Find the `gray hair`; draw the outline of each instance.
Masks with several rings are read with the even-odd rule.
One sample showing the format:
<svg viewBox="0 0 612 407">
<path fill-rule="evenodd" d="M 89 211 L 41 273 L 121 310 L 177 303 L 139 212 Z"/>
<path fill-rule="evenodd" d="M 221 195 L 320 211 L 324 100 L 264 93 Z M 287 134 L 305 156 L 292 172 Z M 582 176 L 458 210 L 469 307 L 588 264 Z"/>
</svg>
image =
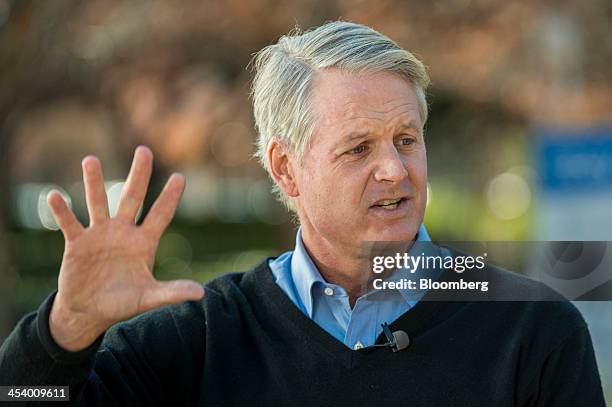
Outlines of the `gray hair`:
<svg viewBox="0 0 612 407">
<path fill-rule="evenodd" d="M 300 164 L 314 129 L 311 96 L 311 85 L 316 71 L 328 68 L 336 68 L 350 73 L 373 72 L 389 72 L 397 74 L 409 81 L 414 87 L 417 96 L 422 123 L 426 123 L 428 112 L 425 91 L 430 82 L 424 64 L 411 53 L 401 48 L 392 40 L 367 26 L 343 21 L 334 21 L 302 33 L 298 29 L 280 38 L 277 43 L 264 48 L 255 55 L 252 61 L 255 73 L 251 89 L 255 122 L 258 133 L 256 156 L 271 176 L 270 164 L 266 153 L 270 142 L 275 138 L 290 148 Z M 280 201 L 290 210 L 295 211 L 293 204 L 275 183 L 273 189 Z"/>
</svg>

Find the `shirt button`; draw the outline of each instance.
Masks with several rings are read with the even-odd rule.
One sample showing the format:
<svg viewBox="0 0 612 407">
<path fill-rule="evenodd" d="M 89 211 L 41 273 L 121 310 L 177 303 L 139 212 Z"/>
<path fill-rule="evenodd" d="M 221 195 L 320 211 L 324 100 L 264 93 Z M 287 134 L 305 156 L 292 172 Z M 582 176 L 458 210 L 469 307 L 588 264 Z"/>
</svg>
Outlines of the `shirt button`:
<svg viewBox="0 0 612 407">
<path fill-rule="evenodd" d="M 364 348 L 363 344 L 359 341 L 354 345 L 354 350 L 358 350 Z"/>
<path fill-rule="evenodd" d="M 328 296 L 332 296 L 334 294 L 334 290 L 330 287 L 326 287 L 324 290 L 324 294 Z"/>
</svg>

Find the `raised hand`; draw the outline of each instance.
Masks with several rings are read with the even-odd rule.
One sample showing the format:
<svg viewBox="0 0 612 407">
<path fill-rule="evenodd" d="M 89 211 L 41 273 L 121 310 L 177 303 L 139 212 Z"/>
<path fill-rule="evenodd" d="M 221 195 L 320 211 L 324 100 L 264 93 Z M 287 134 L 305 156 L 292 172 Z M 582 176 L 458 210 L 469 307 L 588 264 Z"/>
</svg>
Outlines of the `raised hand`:
<svg viewBox="0 0 612 407">
<path fill-rule="evenodd" d="M 157 307 L 202 298 L 204 291 L 201 285 L 193 281 L 181 280 L 166 282 L 156 281 L 152 273 L 155 255 L 161 235 L 173 217 L 185 185 L 184 176 L 177 174 L 172 175 L 141 225 L 135 225 L 135 219 L 144 199 L 152 169 L 153 153 L 146 147 L 140 146 L 136 150 L 128 178 L 123 189 L 117 214 L 114 218 L 110 218 L 101 165 L 97 157 L 87 156 L 82 163 L 87 205 L 90 219 L 89 227 L 83 228 L 60 194 L 55 190 L 48 195 L 48 203 L 55 219 L 65 238 L 65 248 L 58 281 L 58 292 L 55 298 L 50 317 L 50 331 L 56 343 L 66 350 L 77 351 L 88 347 L 111 325 Z"/>
</svg>

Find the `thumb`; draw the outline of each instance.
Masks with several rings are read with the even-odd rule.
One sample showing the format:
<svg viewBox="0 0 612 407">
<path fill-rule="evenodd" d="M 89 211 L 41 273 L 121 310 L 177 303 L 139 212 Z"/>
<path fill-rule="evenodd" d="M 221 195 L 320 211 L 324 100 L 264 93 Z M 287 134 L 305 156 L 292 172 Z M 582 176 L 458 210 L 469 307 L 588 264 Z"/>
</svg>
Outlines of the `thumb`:
<svg viewBox="0 0 612 407">
<path fill-rule="evenodd" d="M 168 305 L 180 303 L 186 301 L 193 301 L 200 300 L 204 295 L 204 289 L 202 285 L 196 282 L 188 280 L 176 280 L 165 282 L 156 282 L 154 287 L 143 294 L 143 298 L 141 304 L 144 309 L 144 311 Z"/>
</svg>

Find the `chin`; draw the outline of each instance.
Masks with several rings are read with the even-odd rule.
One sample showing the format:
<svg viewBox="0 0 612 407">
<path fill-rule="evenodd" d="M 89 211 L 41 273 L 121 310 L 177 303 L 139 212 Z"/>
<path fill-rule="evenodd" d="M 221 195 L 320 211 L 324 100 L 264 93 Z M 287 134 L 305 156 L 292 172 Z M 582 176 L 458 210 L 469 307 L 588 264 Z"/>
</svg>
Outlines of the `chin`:
<svg viewBox="0 0 612 407">
<path fill-rule="evenodd" d="M 398 224 L 386 225 L 377 225 L 368 235 L 368 241 L 409 241 L 414 240 L 419 228 L 419 225 L 415 225 L 408 223 L 396 223 Z"/>
</svg>

